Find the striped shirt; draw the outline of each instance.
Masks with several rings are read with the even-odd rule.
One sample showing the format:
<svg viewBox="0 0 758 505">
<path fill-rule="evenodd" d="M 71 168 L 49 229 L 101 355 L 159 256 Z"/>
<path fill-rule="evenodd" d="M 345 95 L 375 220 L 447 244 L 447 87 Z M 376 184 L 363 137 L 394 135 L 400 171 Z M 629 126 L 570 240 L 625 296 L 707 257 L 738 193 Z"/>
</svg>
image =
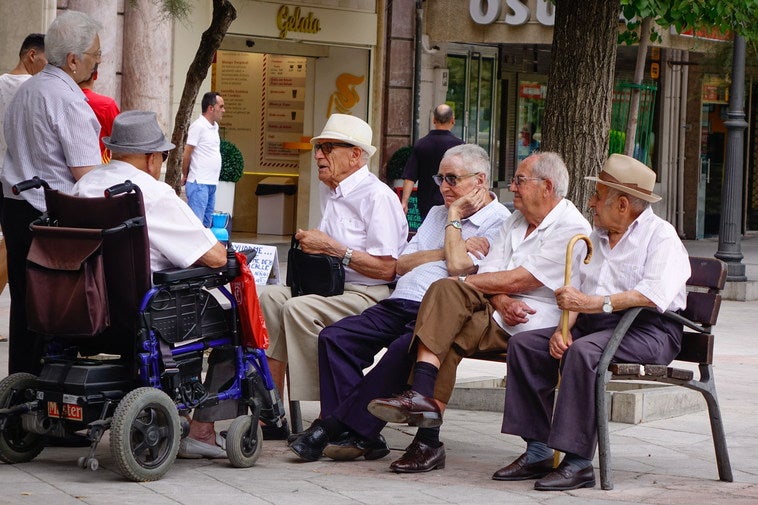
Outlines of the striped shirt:
<svg viewBox="0 0 758 505">
<path fill-rule="evenodd" d="M 11 189 L 14 184 L 38 176 L 43 179 L 53 188 L 69 194 L 76 182 L 69 167 L 98 166 L 101 162 L 101 155 L 98 143 L 100 125 L 94 113 L 87 103 L 85 95 L 69 75 L 59 68 L 48 64 L 42 71 L 26 81 L 19 89 L 7 110 L 3 126 L 8 147 L 0 180 L 5 198 L 24 199 L 41 212 L 46 209 L 42 190 L 28 190 L 17 196 L 12 194 Z"/>
<path fill-rule="evenodd" d="M 390 298 L 400 298 L 420 302 L 429 287 L 432 283 L 449 275 L 446 264 L 443 260 L 429 262 L 419 265 L 399 278 L 397 285 Z M 464 240 L 475 236 L 487 238 L 492 244 L 510 213 L 506 207 L 499 203 L 495 194 L 491 193 L 493 201 L 468 218 L 461 220 L 462 226 L 462 236 Z M 444 247 L 445 229 L 448 219 L 448 211 L 445 205 L 432 207 L 415 235 L 403 251 L 403 255 L 421 251 L 440 249 Z M 478 265 L 480 260 L 469 252 L 474 265 Z"/>
</svg>

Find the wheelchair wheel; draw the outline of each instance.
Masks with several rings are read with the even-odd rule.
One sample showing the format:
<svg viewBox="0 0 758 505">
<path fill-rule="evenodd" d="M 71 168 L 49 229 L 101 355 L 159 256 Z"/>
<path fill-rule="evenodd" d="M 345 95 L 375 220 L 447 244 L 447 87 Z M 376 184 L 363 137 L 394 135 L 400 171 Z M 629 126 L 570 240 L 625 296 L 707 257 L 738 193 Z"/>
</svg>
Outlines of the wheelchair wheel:
<svg viewBox="0 0 758 505">
<path fill-rule="evenodd" d="M 120 471 L 125 477 L 138 482 L 157 480 L 165 474 L 174 462 L 178 453 L 181 429 L 179 417 L 175 404 L 163 391 L 150 387 L 142 387 L 132 391 L 119 402 L 112 419 L 110 441 L 111 453 L 118 465 Z"/>
<path fill-rule="evenodd" d="M 44 448 L 44 436 L 24 430 L 20 415 L 8 417 L 4 429 L 0 434 L 0 460 L 11 464 L 32 461 Z M 27 399 L 23 397 L 23 390 L 36 387 L 36 379 L 34 375 L 26 373 L 15 373 L 0 381 L 0 408 L 6 408 L 24 403 Z"/>
<path fill-rule="evenodd" d="M 226 449 L 228 458 L 233 466 L 239 468 L 247 468 L 254 465 L 261 453 L 263 440 L 262 427 L 258 425 L 254 437 L 250 437 L 250 430 L 252 419 L 250 415 L 244 415 L 236 418 L 229 427 L 226 438 Z"/>
</svg>

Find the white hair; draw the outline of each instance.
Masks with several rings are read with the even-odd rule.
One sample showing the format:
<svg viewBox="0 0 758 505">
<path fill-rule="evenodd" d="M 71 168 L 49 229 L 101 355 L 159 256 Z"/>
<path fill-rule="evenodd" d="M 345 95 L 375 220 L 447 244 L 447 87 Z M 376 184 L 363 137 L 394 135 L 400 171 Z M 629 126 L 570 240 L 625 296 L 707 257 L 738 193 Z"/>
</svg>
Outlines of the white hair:
<svg viewBox="0 0 758 505">
<path fill-rule="evenodd" d="M 102 26 L 98 21 L 86 14 L 78 11 L 68 10 L 54 19 L 45 36 L 45 52 L 48 63 L 61 68 L 66 64 L 68 54 L 73 54 L 81 58 L 86 50 L 90 47 Z"/>
</svg>

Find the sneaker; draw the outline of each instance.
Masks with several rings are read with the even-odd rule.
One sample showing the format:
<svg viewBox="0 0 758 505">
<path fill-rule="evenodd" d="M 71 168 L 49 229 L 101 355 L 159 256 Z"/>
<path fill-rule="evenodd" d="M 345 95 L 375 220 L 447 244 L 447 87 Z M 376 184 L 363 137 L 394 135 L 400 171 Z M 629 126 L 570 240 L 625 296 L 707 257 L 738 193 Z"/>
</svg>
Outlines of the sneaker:
<svg viewBox="0 0 758 505">
<path fill-rule="evenodd" d="M 181 440 L 178 453 L 178 458 L 189 459 L 197 459 L 201 458 L 216 459 L 222 459 L 227 457 L 226 451 L 217 445 L 212 445 L 187 437 Z"/>
</svg>

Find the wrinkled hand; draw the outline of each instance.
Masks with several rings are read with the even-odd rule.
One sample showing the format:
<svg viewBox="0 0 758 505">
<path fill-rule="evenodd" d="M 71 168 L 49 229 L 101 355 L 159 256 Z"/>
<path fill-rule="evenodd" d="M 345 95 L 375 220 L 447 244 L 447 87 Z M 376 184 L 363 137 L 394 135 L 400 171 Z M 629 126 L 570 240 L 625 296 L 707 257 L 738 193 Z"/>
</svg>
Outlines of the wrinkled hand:
<svg viewBox="0 0 758 505">
<path fill-rule="evenodd" d="M 485 188 L 481 187 L 477 187 L 451 204 L 448 212 L 450 217 L 451 212 L 458 215 L 462 219 L 470 216 L 477 212 L 487 203 L 487 198 L 490 192 Z"/>
<path fill-rule="evenodd" d="M 467 252 L 473 254 L 480 259 L 484 258 L 488 254 L 490 247 L 488 239 L 484 237 L 471 237 L 465 241 Z"/>
<path fill-rule="evenodd" d="M 326 254 L 334 256 L 338 256 L 340 252 L 336 250 L 338 246 L 330 236 L 323 232 L 317 229 L 306 230 L 298 229 L 294 237 L 299 241 L 301 249 L 305 252 L 311 254 Z"/>
<path fill-rule="evenodd" d="M 568 348 L 573 342 L 572 337 L 570 332 L 568 333 L 567 338 L 565 344 L 561 330 L 557 329 L 551 337 L 549 341 L 549 349 L 550 355 L 556 359 L 561 359 L 563 355 Z"/>
<path fill-rule="evenodd" d="M 515 299 L 503 294 L 499 294 L 491 297 L 490 302 L 501 316 L 506 324 L 510 326 L 514 326 L 528 322 L 528 315 L 534 315 L 536 311 L 521 300 Z"/>
<path fill-rule="evenodd" d="M 575 288 L 570 286 L 565 286 L 557 289 L 555 292 L 556 301 L 558 306 L 561 310 L 567 310 L 577 312 L 586 312 L 586 310 L 591 304 L 590 296 L 587 295 Z"/>
<path fill-rule="evenodd" d="M 403 211 L 403 213 L 407 215 L 408 211 L 408 203 L 406 200 L 405 202 L 401 202 L 402 207 Z"/>
</svg>

